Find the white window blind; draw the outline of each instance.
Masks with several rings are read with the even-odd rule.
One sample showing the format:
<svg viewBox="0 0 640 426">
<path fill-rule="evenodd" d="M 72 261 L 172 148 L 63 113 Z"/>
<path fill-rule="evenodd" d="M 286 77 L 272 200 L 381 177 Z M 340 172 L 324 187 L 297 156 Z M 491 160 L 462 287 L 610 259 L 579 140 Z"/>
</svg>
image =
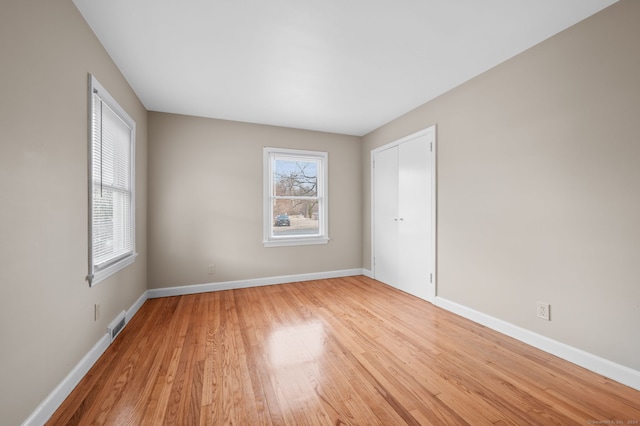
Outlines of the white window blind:
<svg viewBox="0 0 640 426">
<path fill-rule="evenodd" d="M 135 123 L 91 75 L 90 80 L 91 114 L 90 119 L 90 160 L 89 164 L 90 188 L 90 252 L 88 281 L 92 285 L 130 264 L 135 256 L 134 191 L 134 155 Z"/>
</svg>

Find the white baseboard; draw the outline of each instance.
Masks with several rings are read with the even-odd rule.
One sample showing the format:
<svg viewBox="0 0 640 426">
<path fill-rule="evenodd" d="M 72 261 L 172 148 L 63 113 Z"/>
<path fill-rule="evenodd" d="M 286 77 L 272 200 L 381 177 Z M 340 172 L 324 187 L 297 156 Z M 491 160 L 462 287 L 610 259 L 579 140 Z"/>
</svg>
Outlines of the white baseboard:
<svg viewBox="0 0 640 426">
<path fill-rule="evenodd" d="M 61 382 L 40 404 L 22 424 L 22 426 L 37 426 L 44 425 L 69 395 L 105 351 L 110 345 L 110 338 L 105 329 L 105 334 L 99 340 Z M 147 299 L 147 292 L 146 290 L 126 312 L 125 319 L 125 326 L 137 312 Z"/>
<path fill-rule="evenodd" d="M 437 306 L 525 343 L 577 365 L 640 391 L 640 371 L 635 370 L 544 336 L 456 303 L 440 297 L 436 297 L 435 302 Z"/>
<path fill-rule="evenodd" d="M 108 347 L 110 344 L 110 339 L 107 333 L 106 333 L 81 360 L 63 380 L 41 403 L 23 423 L 23 426 L 33 426 L 45 424 L 57 409 Z"/>
<path fill-rule="evenodd" d="M 129 309 L 126 313 L 126 319 L 125 324 L 128 324 L 129 322 L 135 315 L 144 303 L 148 298 L 148 291 L 145 291 L 134 303 Z"/>
<path fill-rule="evenodd" d="M 364 274 L 362 268 L 353 269 L 302 274 L 243 280 L 220 282 L 164 288 L 150 289 L 147 292 L 148 298 L 156 298 L 200 293 L 263 286 L 296 282 L 352 276 Z"/>
<path fill-rule="evenodd" d="M 369 278 L 374 279 L 373 272 L 371 270 L 367 269 L 363 269 L 361 274 Z"/>
</svg>

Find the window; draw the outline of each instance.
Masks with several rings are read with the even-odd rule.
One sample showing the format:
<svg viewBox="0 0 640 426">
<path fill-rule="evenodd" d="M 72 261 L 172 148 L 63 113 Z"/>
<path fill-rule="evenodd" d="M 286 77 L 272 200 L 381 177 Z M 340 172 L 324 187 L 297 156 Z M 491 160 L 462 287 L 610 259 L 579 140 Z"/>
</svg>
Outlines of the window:
<svg viewBox="0 0 640 426">
<path fill-rule="evenodd" d="M 294 150 L 275 148 L 264 148 L 264 243 L 265 247 L 296 245 L 324 244 L 328 243 L 327 168 L 328 154 L 323 152 Z"/>
<path fill-rule="evenodd" d="M 133 262 L 135 258 L 135 205 L 134 182 L 135 123 L 91 74 L 89 80 L 90 113 L 89 133 L 89 272 L 87 279 L 90 285 L 94 285 Z"/>
</svg>

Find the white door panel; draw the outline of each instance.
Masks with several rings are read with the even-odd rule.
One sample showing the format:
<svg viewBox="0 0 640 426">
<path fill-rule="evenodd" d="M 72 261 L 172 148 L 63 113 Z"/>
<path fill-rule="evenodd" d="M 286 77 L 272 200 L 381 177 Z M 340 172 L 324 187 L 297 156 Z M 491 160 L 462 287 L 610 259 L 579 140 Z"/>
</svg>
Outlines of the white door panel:
<svg viewBox="0 0 640 426">
<path fill-rule="evenodd" d="M 398 273 L 398 281 L 400 289 L 424 299 L 428 297 L 429 274 L 428 263 L 430 252 L 431 241 L 429 237 L 431 224 L 431 192 L 429 162 L 429 144 L 425 135 L 402 144 L 399 150 L 399 181 L 398 185 L 399 201 L 399 227 L 398 242 L 399 250 Z"/>
<path fill-rule="evenodd" d="M 398 258 L 398 224 L 397 220 L 398 206 L 398 147 L 393 147 L 376 155 L 374 172 L 375 188 L 376 193 L 374 202 L 376 215 L 375 226 L 375 251 L 374 258 L 376 279 L 391 285 L 396 285 L 398 278 L 397 262 Z"/>
</svg>

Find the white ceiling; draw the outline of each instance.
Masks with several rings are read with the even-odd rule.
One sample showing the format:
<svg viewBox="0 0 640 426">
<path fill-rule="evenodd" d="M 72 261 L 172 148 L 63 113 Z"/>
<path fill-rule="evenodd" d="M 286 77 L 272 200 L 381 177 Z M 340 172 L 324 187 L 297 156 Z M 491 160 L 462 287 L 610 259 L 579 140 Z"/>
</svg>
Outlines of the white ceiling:
<svg viewBox="0 0 640 426">
<path fill-rule="evenodd" d="M 82 14 L 148 110 L 357 135 L 365 134 L 610 5 L 617 0 L 194 0 L 73 0 Z"/>
</svg>

